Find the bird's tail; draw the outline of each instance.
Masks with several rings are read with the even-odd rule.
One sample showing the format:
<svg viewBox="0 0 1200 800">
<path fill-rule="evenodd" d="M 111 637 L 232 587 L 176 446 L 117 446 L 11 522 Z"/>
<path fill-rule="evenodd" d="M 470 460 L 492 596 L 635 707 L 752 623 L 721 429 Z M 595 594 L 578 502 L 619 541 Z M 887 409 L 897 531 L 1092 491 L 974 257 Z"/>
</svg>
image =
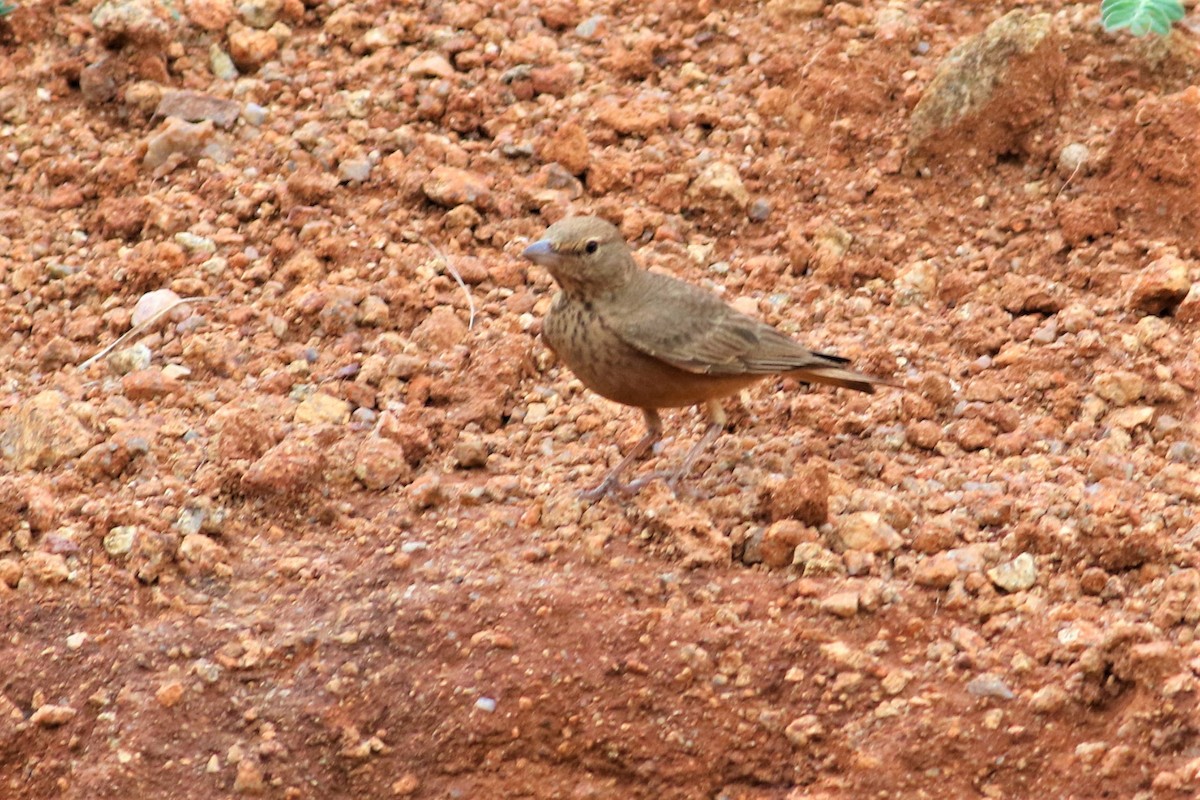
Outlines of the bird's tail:
<svg viewBox="0 0 1200 800">
<path fill-rule="evenodd" d="M 851 389 L 867 393 L 874 393 L 876 385 L 901 387 L 900 383 L 892 379 L 869 375 L 838 366 L 813 366 L 790 371 L 784 374 L 801 382 L 821 384 Z M 835 360 L 842 361 L 841 357 L 831 357 Z"/>
</svg>

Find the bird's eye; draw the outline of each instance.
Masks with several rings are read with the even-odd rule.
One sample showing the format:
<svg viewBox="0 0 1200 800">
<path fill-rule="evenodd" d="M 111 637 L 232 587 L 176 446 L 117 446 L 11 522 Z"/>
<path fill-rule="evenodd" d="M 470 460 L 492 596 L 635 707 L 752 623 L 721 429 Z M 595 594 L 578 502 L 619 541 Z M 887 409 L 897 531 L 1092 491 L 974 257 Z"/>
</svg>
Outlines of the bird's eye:
<svg viewBox="0 0 1200 800">
<path fill-rule="evenodd" d="M 589 254 L 593 254 L 597 252 L 598 248 L 598 242 L 595 240 L 589 240 L 585 245 L 585 251 Z"/>
</svg>

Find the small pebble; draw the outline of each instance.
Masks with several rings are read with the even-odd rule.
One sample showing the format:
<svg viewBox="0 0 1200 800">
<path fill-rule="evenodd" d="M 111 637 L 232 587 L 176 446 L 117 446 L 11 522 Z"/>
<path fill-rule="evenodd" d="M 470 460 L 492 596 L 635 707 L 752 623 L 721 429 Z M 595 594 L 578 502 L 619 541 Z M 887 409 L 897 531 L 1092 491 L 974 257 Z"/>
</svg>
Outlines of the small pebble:
<svg viewBox="0 0 1200 800">
<path fill-rule="evenodd" d="M 368 180 L 371 174 L 372 168 L 372 164 L 370 160 L 365 158 L 348 158 L 340 162 L 338 166 L 338 171 L 340 179 L 344 182 L 362 183 Z"/>
<path fill-rule="evenodd" d="M 600 37 L 606 28 L 604 16 L 597 15 L 588 18 L 578 24 L 575 29 L 576 35 L 585 40 L 590 40 Z"/>
<path fill-rule="evenodd" d="M 1083 171 L 1090 158 L 1090 152 L 1086 145 L 1074 141 L 1064 146 L 1060 152 L 1058 162 L 1058 169 L 1061 176 L 1069 178 Z"/>
<path fill-rule="evenodd" d="M 1023 553 L 1012 560 L 999 565 L 987 571 L 988 576 L 996 586 L 1007 592 L 1015 592 L 1028 590 L 1036 583 L 1037 571 L 1034 557 L 1028 553 Z"/>
<path fill-rule="evenodd" d="M 220 80 L 229 81 L 235 80 L 239 74 L 233 60 L 227 52 L 214 42 L 209 49 L 209 64 L 214 77 Z M 245 114 L 245 108 L 242 113 Z"/>
<path fill-rule="evenodd" d="M 46 704 L 34 711 L 29 720 L 36 725 L 47 728 L 58 727 L 67 723 L 77 715 L 76 709 L 65 705 Z"/>
<path fill-rule="evenodd" d="M 858 592 L 848 591 L 833 594 L 823 600 L 820 605 L 821 609 L 835 616 L 843 618 L 853 617 L 858 613 L 860 606 L 860 600 Z"/>
<path fill-rule="evenodd" d="M 244 105 L 242 113 L 242 117 L 248 125 L 257 126 L 263 125 L 267 118 L 268 112 L 266 108 L 256 103 L 249 102 Z"/>
<path fill-rule="evenodd" d="M 748 217 L 755 222 L 763 222 L 770 216 L 772 209 L 771 203 L 767 200 L 763 198 L 758 198 L 752 202 L 748 211 Z"/>
<path fill-rule="evenodd" d="M 152 360 L 152 353 L 149 347 L 140 343 L 114 352 L 107 357 L 107 363 L 114 374 L 123 375 L 149 368 Z"/>
<path fill-rule="evenodd" d="M 136 327 L 166 310 L 179 304 L 181 297 L 170 289 L 163 289 L 149 292 L 141 296 L 135 306 L 130 320 L 131 326 Z"/>
<path fill-rule="evenodd" d="M 104 537 L 102 543 L 106 552 L 113 557 L 127 556 L 131 551 L 136 537 L 137 530 L 136 526 L 118 526 L 113 528 Z"/>
<path fill-rule="evenodd" d="M 1015 695 L 1002 679 L 997 676 L 988 673 L 984 673 L 971 680 L 966 687 L 968 693 L 977 696 L 1004 699 L 1008 700 L 1013 699 Z"/>
</svg>

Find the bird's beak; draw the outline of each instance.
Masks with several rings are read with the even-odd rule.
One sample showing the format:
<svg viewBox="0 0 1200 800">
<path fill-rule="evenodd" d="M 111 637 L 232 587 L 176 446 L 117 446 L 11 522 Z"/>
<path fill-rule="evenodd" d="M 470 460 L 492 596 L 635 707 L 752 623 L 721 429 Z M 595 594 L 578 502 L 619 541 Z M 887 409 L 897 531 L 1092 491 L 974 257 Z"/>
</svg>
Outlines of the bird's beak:
<svg viewBox="0 0 1200 800">
<path fill-rule="evenodd" d="M 542 239 L 528 246 L 523 252 L 523 256 L 533 262 L 543 266 L 549 267 L 558 263 L 559 257 L 552 243 L 546 239 Z"/>
</svg>

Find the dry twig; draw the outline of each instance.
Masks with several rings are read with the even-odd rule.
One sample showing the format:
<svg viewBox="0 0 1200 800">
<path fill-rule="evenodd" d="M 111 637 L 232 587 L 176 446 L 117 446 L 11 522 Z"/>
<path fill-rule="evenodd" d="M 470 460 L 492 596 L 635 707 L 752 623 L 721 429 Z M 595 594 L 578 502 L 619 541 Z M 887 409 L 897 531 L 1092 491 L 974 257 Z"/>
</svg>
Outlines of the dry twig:
<svg viewBox="0 0 1200 800">
<path fill-rule="evenodd" d="M 473 329 L 476 313 L 476 307 L 470 290 L 457 270 L 443 251 L 423 236 L 420 241 L 432 250 L 443 264 L 445 269 L 463 291 L 467 299 L 469 310 L 469 319 L 468 330 Z"/>
<path fill-rule="evenodd" d="M 179 306 L 189 303 L 214 302 L 218 299 L 214 297 L 201 296 L 197 297 L 181 298 L 170 305 L 160 310 L 153 315 L 132 328 L 100 351 L 79 365 L 78 369 L 82 371 L 123 343 L 146 332 L 160 320 Z"/>
</svg>

